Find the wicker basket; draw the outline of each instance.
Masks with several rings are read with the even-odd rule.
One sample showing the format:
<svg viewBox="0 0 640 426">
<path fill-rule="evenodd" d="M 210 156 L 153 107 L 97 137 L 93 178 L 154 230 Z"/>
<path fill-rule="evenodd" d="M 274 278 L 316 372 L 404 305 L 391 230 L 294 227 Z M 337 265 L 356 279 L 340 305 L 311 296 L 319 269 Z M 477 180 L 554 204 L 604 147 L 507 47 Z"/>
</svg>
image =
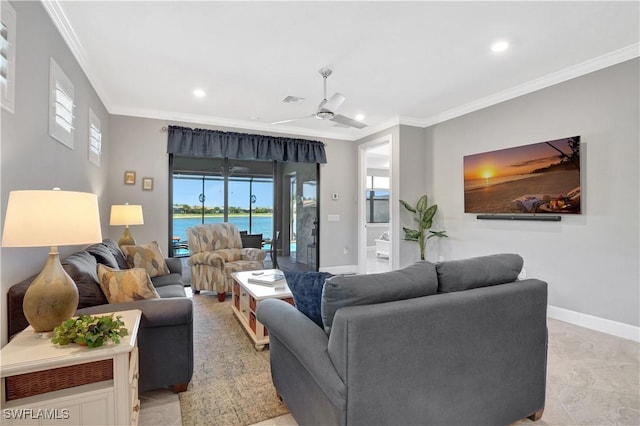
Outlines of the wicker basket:
<svg viewBox="0 0 640 426">
<path fill-rule="evenodd" d="M 8 401 L 32 396 L 64 389 L 113 379 L 113 359 L 107 359 L 93 362 L 41 371 L 11 376 L 5 378 L 6 399 Z"/>
</svg>

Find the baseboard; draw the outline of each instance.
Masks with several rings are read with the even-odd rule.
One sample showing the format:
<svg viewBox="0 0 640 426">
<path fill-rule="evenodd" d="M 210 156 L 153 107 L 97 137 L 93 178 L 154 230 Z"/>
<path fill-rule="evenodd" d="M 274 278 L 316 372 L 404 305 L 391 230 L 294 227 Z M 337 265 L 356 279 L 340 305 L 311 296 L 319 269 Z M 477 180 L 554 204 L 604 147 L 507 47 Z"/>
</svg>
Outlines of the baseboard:
<svg viewBox="0 0 640 426">
<path fill-rule="evenodd" d="M 332 274 L 353 274 L 357 273 L 358 269 L 357 265 L 342 265 L 340 266 L 324 267 L 320 267 L 319 270 L 323 272 L 328 272 Z"/>
<path fill-rule="evenodd" d="M 629 340 L 640 342 L 640 327 L 630 325 L 598 317 L 561 308 L 550 305 L 548 305 L 547 315 L 548 317 L 597 331 L 609 334 Z"/>
</svg>

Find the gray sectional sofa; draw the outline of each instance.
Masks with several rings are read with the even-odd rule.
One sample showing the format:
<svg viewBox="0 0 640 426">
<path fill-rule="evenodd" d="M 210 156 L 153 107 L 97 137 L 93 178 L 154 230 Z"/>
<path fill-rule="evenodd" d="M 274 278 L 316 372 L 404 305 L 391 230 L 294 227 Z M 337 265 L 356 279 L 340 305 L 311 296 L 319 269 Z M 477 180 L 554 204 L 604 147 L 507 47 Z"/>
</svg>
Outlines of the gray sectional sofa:
<svg viewBox="0 0 640 426">
<path fill-rule="evenodd" d="M 179 259 L 174 258 L 164 259 L 171 273 L 152 278 L 153 285 L 161 298 L 109 304 L 98 283 L 97 266 L 100 263 L 115 269 L 124 269 L 128 267 L 123 254 L 115 241 L 108 239 L 100 243 L 92 245 L 65 258 L 61 262 L 65 270 L 75 282 L 79 292 L 78 314 L 95 314 L 134 309 L 142 310 L 142 317 L 138 335 L 140 381 L 139 392 L 171 386 L 178 392 L 186 390 L 193 373 L 193 307 L 191 299 L 186 297 L 181 273 L 182 265 Z M 9 337 L 19 332 L 29 325 L 22 311 L 22 303 L 26 290 L 35 277 L 31 277 L 10 287 L 7 295 L 8 325 Z"/>
<path fill-rule="evenodd" d="M 321 303 L 323 329 L 293 306 L 279 300 L 264 300 L 258 307 L 257 318 L 269 329 L 272 378 L 276 389 L 300 425 L 505 425 L 526 417 L 536 420 L 542 415 L 545 399 L 547 343 L 546 311 L 547 303 L 547 283 L 534 279 L 516 280 L 523 263 L 519 255 L 505 254 L 435 264 L 420 262 L 401 270 L 381 274 L 334 277 L 325 281 Z"/>
</svg>

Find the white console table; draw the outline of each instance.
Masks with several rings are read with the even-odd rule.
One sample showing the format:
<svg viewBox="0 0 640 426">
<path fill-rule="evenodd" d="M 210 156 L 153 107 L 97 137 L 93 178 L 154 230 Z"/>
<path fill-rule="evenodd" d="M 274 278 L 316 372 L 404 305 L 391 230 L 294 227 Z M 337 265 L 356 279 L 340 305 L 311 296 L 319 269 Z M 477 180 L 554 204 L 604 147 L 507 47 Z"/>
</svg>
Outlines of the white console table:
<svg viewBox="0 0 640 426">
<path fill-rule="evenodd" d="M 109 343 L 99 348 L 89 348 L 73 344 L 62 346 L 52 344 L 50 338 L 39 337 L 30 326 L 14 337 L 0 352 L 2 425 L 47 425 L 51 424 L 84 425 L 137 425 L 140 404 L 138 398 L 138 363 L 137 334 L 141 316 L 141 310 L 114 312 L 122 317 L 129 334 L 122 338 L 120 344 Z"/>
</svg>

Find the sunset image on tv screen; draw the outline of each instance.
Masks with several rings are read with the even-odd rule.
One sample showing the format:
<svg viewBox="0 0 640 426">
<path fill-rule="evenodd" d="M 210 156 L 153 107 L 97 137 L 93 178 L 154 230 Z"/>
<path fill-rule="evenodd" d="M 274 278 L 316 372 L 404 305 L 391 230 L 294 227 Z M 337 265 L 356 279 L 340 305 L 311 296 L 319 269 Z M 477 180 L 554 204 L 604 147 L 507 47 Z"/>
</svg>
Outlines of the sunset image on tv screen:
<svg viewBox="0 0 640 426">
<path fill-rule="evenodd" d="M 464 196 L 466 213 L 532 213 L 575 214 L 581 213 L 580 199 L 581 195 L 580 172 L 580 135 L 566 138 L 468 156 L 464 156 Z"/>
</svg>

